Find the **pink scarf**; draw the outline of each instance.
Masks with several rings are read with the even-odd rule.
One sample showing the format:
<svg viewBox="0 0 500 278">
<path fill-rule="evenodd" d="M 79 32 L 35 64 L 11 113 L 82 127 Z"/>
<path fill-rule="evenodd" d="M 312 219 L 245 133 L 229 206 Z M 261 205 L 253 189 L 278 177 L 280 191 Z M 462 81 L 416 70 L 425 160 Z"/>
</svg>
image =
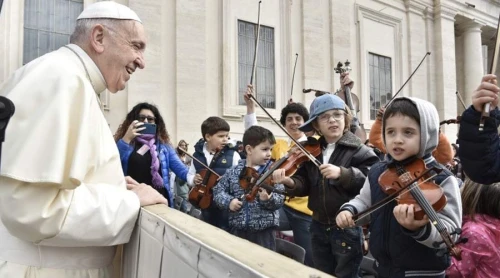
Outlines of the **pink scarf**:
<svg viewBox="0 0 500 278">
<path fill-rule="evenodd" d="M 155 143 L 156 139 L 155 140 L 155 135 L 148 134 L 144 134 L 137 137 L 136 138 L 137 141 L 143 144 L 148 146 L 152 157 L 151 167 L 152 183 L 153 187 L 158 188 L 164 188 L 163 179 L 159 173 L 160 162 L 159 162 L 157 150 L 156 149 L 157 147 Z"/>
</svg>

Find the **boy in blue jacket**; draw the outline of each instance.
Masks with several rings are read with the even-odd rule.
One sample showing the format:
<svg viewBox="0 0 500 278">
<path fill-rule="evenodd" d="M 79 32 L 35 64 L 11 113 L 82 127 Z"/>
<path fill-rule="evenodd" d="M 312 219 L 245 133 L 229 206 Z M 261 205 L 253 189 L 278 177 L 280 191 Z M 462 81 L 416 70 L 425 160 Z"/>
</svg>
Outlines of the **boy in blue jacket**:
<svg viewBox="0 0 500 278">
<path fill-rule="evenodd" d="M 247 167 L 254 167 L 260 174 L 267 169 L 271 159 L 271 151 L 275 141 L 273 134 L 268 130 L 259 126 L 252 126 L 243 134 L 243 144 L 245 148 L 247 156 L 246 160 L 242 159 L 237 165 L 226 172 L 214 189 L 214 200 L 219 207 L 224 210 L 229 210 L 229 225 L 232 234 L 272 250 L 276 250 L 275 241 L 274 230 L 279 224 L 279 216 L 278 209 L 284 204 L 284 196 L 276 193 L 269 193 L 261 188 L 255 200 L 251 202 L 242 197 L 246 193 L 240 185 L 239 179 L 242 172 Z M 276 188 L 282 190 L 284 189 L 284 185 L 278 184 Z"/>
<path fill-rule="evenodd" d="M 436 108 L 430 103 L 421 99 L 404 97 L 395 99 L 385 112 L 383 116 L 383 137 L 387 152 L 386 160 L 373 165 L 358 196 L 342 206 L 336 218 L 337 225 L 342 228 L 352 227 L 360 224 L 353 221 L 353 215 L 361 212 L 388 196 L 379 184 L 379 178 L 388 168 L 403 167 L 417 159 L 423 160 L 427 168 L 437 167 L 444 169 L 440 174 L 432 178 L 442 189 L 447 200 L 446 206 L 436 214 L 441 224 L 451 233 L 461 226 L 462 209 L 458 179 L 443 166 L 439 165 L 431 154 L 438 144 L 439 120 Z M 445 278 L 445 270 L 450 266 L 450 259 L 448 254 L 438 256 L 438 250 L 445 248 L 435 223 L 431 223 L 426 216 L 419 221 L 415 216 L 415 205 L 399 204 L 394 200 L 370 214 L 370 234 L 369 249 L 376 260 L 376 269 L 379 277 L 424 277 Z M 453 235 L 452 240 L 456 240 L 457 235 Z"/>
<path fill-rule="evenodd" d="M 195 151 L 192 156 L 208 166 L 220 176 L 224 175 L 227 170 L 238 163 L 240 156 L 235 146 L 230 143 L 229 138 L 230 125 L 222 118 L 213 116 L 206 119 L 201 126 L 201 131 L 203 138 L 198 141 L 194 147 Z M 227 212 L 218 208 L 212 201 L 209 207 L 201 210 L 203 221 L 227 231 L 228 229 L 228 217 Z M 199 185 L 204 181 L 199 172 L 205 168 L 194 159 L 187 175 L 187 181 L 189 186 Z"/>
<path fill-rule="evenodd" d="M 498 132 L 498 128 L 500 124 L 500 113 L 498 109 L 498 94 L 500 90 L 497 84 L 496 76 L 491 74 L 483 77 L 480 86 L 473 94 L 471 106 L 463 112 L 460 122 L 460 128 L 457 142 L 460 147 L 458 153 L 462 165 L 462 169 L 469 178 L 477 183 L 486 184 L 496 183 L 500 181 L 500 142 Z M 490 112 L 490 117 L 486 118 L 483 131 L 479 131 L 479 124 L 484 104 L 491 101 Z"/>
</svg>

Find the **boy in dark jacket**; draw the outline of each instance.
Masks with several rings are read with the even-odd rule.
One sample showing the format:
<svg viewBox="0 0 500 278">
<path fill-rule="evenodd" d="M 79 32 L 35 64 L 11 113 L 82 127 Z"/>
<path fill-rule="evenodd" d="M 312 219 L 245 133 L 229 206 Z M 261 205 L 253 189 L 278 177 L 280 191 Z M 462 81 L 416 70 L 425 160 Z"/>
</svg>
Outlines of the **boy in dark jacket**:
<svg viewBox="0 0 500 278">
<path fill-rule="evenodd" d="M 388 196 L 379 184 L 379 178 L 387 169 L 395 167 L 400 171 L 417 159 L 422 159 L 428 168 L 445 166 L 439 165 L 431 154 L 438 144 L 439 120 L 436 108 L 429 102 L 414 98 L 397 98 L 386 110 L 383 117 L 383 131 L 384 141 L 388 154 L 385 160 L 372 166 L 364 185 L 359 195 L 343 206 L 336 219 L 337 225 L 342 228 L 353 227 L 361 223 L 355 224 L 352 218 L 354 214 L 361 212 Z M 376 267 L 379 277 L 437 277 L 444 278 L 446 269 L 450 263 L 448 254 L 440 256 L 436 253 L 439 248 L 446 248 L 438 243 L 438 248 L 434 247 L 437 242 L 443 241 L 436 227 L 425 217 L 421 220 L 415 219 L 414 205 L 399 204 L 394 200 L 370 214 L 370 234 L 369 249 L 377 262 Z M 448 231 L 452 232 L 461 226 L 461 202 L 459 188 L 459 180 L 450 172 L 444 168 L 442 173 L 432 178 L 443 190 L 447 200 L 445 207 L 437 213 L 437 217 Z M 451 238 L 456 241 L 456 235 Z"/>
<path fill-rule="evenodd" d="M 483 77 L 482 82 L 478 88 L 473 94 L 471 106 L 463 112 L 460 123 L 460 128 L 457 142 L 460 147 L 458 153 L 462 165 L 462 169 L 469 178 L 477 183 L 486 184 L 500 182 L 500 143 L 498 129 L 500 122 L 500 113 L 498 109 L 498 95 L 499 89 L 495 75 L 487 75 Z M 479 131 L 479 124 L 484 104 L 491 101 L 490 115 L 485 122 L 483 131 Z"/>
<path fill-rule="evenodd" d="M 230 168 L 238 164 L 240 157 L 235 146 L 229 142 L 229 136 L 230 126 L 224 119 L 217 117 L 209 117 L 201 124 L 201 131 L 203 138 L 196 143 L 195 147 L 194 157 L 208 166 L 220 176 L 222 176 Z M 210 206 L 206 209 L 202 209 L 202 217 L 204 221 L 221 229 L 228 231 L 228 217 L 227 212 L 219 209 L 212 200 Z M 206 169 L 194 159 L 187 175 L 187 181 L 190 187 L 203 183 L 203 179 L 199 173 L 201 170 Z"/>
<path fill-rule="evenodd" d="M 272 193 L 268 194 L 266 190 L 261 189 L 254 201 L 248 201 L 242 197 L 246 193 L 240 185 L 240 174 L 248 167 L 255 168 L 260 173 L 264 172 L 268 166 L 271 158 L 271 150 L 276 141 L 272 133 L 268 130 L 259 126 L 252 126 L 243 134 L 243 142 L 247 156 L 246 160 L 242 159 L 237 165 L 226 172 L 214 189 L 214 200 L 219 207 L 224 210 L 229 210 L 229 224 L 232 234 L 272 250 L 276 250 L 275 241 L 274 230 L 279 224 L 279 216 L 278 209 L 284 204 L 284 196 L 276 193 Z M 282 190 L 284 189 L 283 185 L 277 184 L 276 188 Z"/>
<path fill-rule="evenodd" d="M 361 188 L 371 165 L 380 161 L 372 149 L 363 144 L 358 137 L 349 131 L 352 117 L 347 113 L 345 103 L 338 97 L 330 94 L 326 94 L 316 98 L 311 105 L 311 112 L 310 119 L 299 128 L 303 130 L 309 130 L 312 126 L 321 136 L 318 141 L 323 152 L 315 158 L 322 164 L 318 167 L 311 161 L 305 162 L 292 177 L 285 177 L 284 170 L 278 170 L 273 173 L 273 180 L 277 183 L 283 183 L 294 196 L 309 196 L 308 207 L 313 213 L 310 229 L 312 244 L 312 254 L 314 266 L 322 271 L 338 277 L 358 277 L 362 256 L 362 233 L 361 228 L 340 229 L 335 227 L 335 217 L 341 205 L 355 197 Z"/>
</svg>

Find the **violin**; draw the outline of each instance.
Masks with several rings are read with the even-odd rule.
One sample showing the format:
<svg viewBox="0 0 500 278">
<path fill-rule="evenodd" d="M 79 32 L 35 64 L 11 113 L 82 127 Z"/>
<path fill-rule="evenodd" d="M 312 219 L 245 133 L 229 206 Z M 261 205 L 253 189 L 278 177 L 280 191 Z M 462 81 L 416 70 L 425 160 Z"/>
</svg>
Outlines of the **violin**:
<svg viewBox="0 0 500 278">
<path fill-rule="evenodd" d="M 202 169 L 198 174 L 203 178 L 203 182 L 199 185 L 195 185 L 190 191 L 188 196 L 188 200 L 194 205 L 198 206 L 202 209 L 207 209 L 210 205 L 213 199 L 213 187 L 215 187 L 220 176 L 215 173 L 211 171 L 207 169 Z"/>
<path fill-rule="evenodd" d="M 414 215 L 415 219 L 420 220 L 427 214 L 431 224 L 435 226 L 444 241 L 433 243 L 437 249 L 443 243 L 445 244 L 449 253 L 460 261 L 461 257 L 461 250 L 452 239 L 451 234 L 460 234 L 462 229 L 458 228 L 450 234 L 436 212 L 444 208 L 446 204 L 446 197 L 441 187 L 432 181 L 432 178 L 439 174 L 443 169 L 435 167 L 427 168 L 423 159 L 415 159 L 405 164 L 400 163 L 393 165 L 383 172 L 379 179 L 379 184 L 381 188 L 388 196 L 363 212 L 353 215 L 353 220 L 359 219 L 365 216 L 396 199 L 399 204 L 413 204 L 415 212 Z M 431 171 L 435 172 L 435 175 L 428 176 Z"/>
<path fill-rule="evenodd" d="M 246 167 L 240 175 L 240 185 L 244 190 L 251 191 L 245 195 L 246 201 L 253 201 L 261 187 L 267 190 L 268 193 L 275 192 L 289 197 L 289 194 L 285 192 L 274 188 L 271 176 L 274 171 L 278 169 L 285 169 L 285 176 L 292 176 L 303 163 L 310 160 L 308 156 L 296 147 L 292 147 L 285 156 L 271 164 L 269 169 L 259 177 L 258 172 L 254 169 L 250 167 Z M 310 137 L 309 136 L 308 141 L 300 142 L 300 145 L 309 153 L 314 156 L 317 156 L 321 154 L 321 148 L 319 142 L 316 138 Z"/>
<path fill-rule="evenodd" d="M 188 153 L 182 149 L 178 149 L 195 161 L 202 165 L 205 169 L 200 170 L 198 174 L 201 176 L 203 180 L 201 184 L 193 186 L 189 192 L 188 199 L 190 203 L 202 209 L 206 209 L 209 208 L 213 199 L 213 189 L 219 180 L 220 176 L 208 166 L 203 163 L 193 156 Z M 216 161 L 221 154 L 220 150 L 216 150 L 216 153 L 213 158 L 212 162 Z"/>
<path fill-rule="evenodd" d="M 366 132 L 363 124 L 359 120 L 358 115 L 357 117 L 357 112 L 359 112 L 359 100 L 356 94 L 350 92 L 350 88 L 347 84 L 343 90 L 339 91 L 337 94 L 346 104 L 349 108 L 353 117 L 352 124 L 350 130 L 363 142 L 365 142 L 367 138 Z M 346 60 L 344 68 L 342 62 L 338 62 L 337 67 L 334 69 L 336 73 L 342 74 L 343 73 L 347 73 L 351 71 L 350 62 Z"/>
<path fill-rule="evenodd" d="M 415 219 L 422 220 L 425 214 L 430 216 L 437 211 L 443 209 L 446 204 L 446 197 L 442 188 L 431 180 L 424 180 L 428 178 L 426 174 L 417 181 L 424 181 L 417 185 L 416 181 L 412 182 L 413 179 L 419 177 L 426 169 L 425 162 L 421 159 L 417 159 L 413 162 L 404 166 L 398 163 L 393 167 L 389 167 L 379 178 L 379 184 L 381 188 L 387 195 L 391 195 L 400 189 L 408 187 L 408 189 L 400 194 L 397 199 L 398 204 L 413 204 L 415 208 Z"/>
<path fill-rule="evenodd" d="M 298 146 L 293 146 L 284 157 L 272 163 L 269 169 L 259 177 L 258 173 L 255 169 L 247 167 L 247 172 L 240 175 L 240 185 L 244 190 L 248 190 L 252 187 L 251 192 L 245 196 L 247 200 L 253 201 L 259 190 L 259 187 L 266 189 L 268 193 L 275 192 L 282 195 L 289 196 L 286 192 L 275 189 L 273 185 L 274 183 L 271 178 L 272 173 L 276 170 L 284 168 L 286 176 L 291 176 L 301 167 L 303 163 L 309 161 L 310 159 L 307 154 L 299 150 Z M 321 155 L 321 147 L 319 141 L 315 138 L 309 137 L 307 141 L 298 143 L 310 154 L 315 157 Z"/>
<path fill-rule="evenodd" d="M 247 201 L 252 202 L 254 201 L 258 193 L 261 188 L 266 190 L 269 194 L 274 192 L 285 196 L 289 196 L 289 194 L 282 190 L 277 189 L 273 186 L 274 182 L 273 182 L 271 177 L 272 171 L 268 171 L 265 173 L 259 176 L 258 171 L 251 167 L 245 167 L 242 171 L 240 175 L 240 186 L 244 189 L 245 193 L 244 197 Z"/>
</svg>

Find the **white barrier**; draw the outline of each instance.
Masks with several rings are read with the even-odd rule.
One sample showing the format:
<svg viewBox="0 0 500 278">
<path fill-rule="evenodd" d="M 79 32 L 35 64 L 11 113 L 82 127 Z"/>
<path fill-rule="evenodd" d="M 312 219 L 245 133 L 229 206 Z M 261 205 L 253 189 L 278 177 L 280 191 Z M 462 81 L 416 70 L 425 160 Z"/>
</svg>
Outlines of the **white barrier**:
<svg viewBox="0 0 500 278">
<path fill-rule="evenodd" d="M 156 205 L 142 209 L 130 242 L 124 246 L 123 252 L 121 273 L 123 278 L 139 278 L 160 277 L 164 278 L 229 277 L 303 277 L 308 278 L 333 277 L 322 272 L 305 266 L 286 257 L 234 236 L 220 229 L 214 227 L 186 214 L 162 205 Z"/>
</svg>

